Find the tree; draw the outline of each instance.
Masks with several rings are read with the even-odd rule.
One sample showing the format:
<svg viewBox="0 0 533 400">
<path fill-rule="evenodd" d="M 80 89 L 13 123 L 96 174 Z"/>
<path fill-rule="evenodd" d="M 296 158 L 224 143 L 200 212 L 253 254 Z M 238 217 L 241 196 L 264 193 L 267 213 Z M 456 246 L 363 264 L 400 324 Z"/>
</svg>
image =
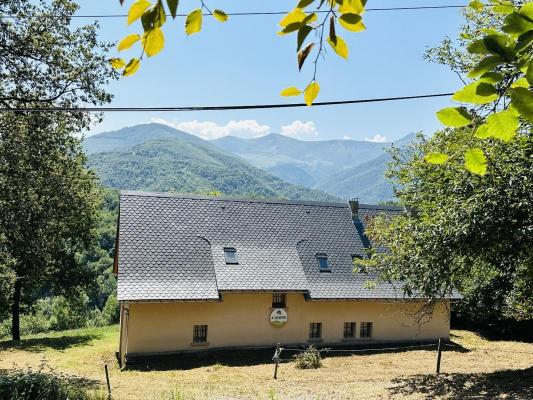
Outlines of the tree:
<svg viewBox="0 0 533 400">
<path fill-rule="evenodd" d="M 409 214 L 388 219 L 375 217 L 368 230 L 368 235 L 376 242 L 376 248 L 383 246 L 391 250 L 386 253 L 373 251 L 370 259 L 359 262 L 364 270 L 378 273 L 380 280 L 402 280 L 406 295 L 415 294 L 429 300 L 425 311 L 430 311 L 434 303 L 456 291 L 463 293 L 463 312 L 474 320 L 512 318 L 518 320 L 531 318 L 533 311 L 533 181 L 533 141 L 530 135 L 521 132 L 510 144 L 492 139 L 483 142 L 482 149 L 491 162 L 490 172 L 483 177 L 470 173 L 464 169 L 460 158 L 451 159 L 448 163 L 436 166 L 427 163 L 424 158 L 429 152 L 447 152 L 460 153 L 471 147 L 474 140 L 469 129 L 446 129 L 437 133 L 430 139 L 421 138 L 407 148 L 391 150 L 392 159 L 388 174 L 395 184 L 397 197 L 415 210 Z"/>
<path fill-rule="evenodd" d="M 0 265 L 8 272 L 1 274 L 14 279 L 11 298 L 12 334 L 14 340 L 20 339 L 19 317 L 21 305 L 30 302 L 36 293 L 65 293 L 88 282 L 92 276 L 77 260 L 78 253 L 89 246 L 96 221 L 99 195 L 94 174 L 85 168 L 85 158 L 78 137 L 95 121 L 94 117 L 82 112 L 66 113 L 57 112 L 37 113 L 23 110 L 59 107 L 78 107 L 83 104 L 102 105 L 112 98 L 103 88 L 116 75 L 106 62 L 105 54 L 110 46 L 97 40 L 97 24 L 75 28 L 70 28 L 70 20 L 78 5 L 70 0 L 55 0 L 50 3 L 10 0 L 0 3 L 0 13 L 14 15 L 14 19 L 0 18 L 0 102 L 5 109 L 0 116 Z"/>
<path fill-rule="evenodd" d="M 518 99 L 531 97 L 531 85 L 532 3 L 508 2 L 489 8 L 474 0 L 465 12 L 467 21 L 460 34 L 457 48 L 450 39 L 425 54 L 428 59 L 447 65 L 465 82 L 469 79 L 476 79 L 459 91 L 461 100 L 477 104 L 473 109 L 449 108 L 438 112 L 439 119 L 450 127 L 427 139 L 422 136 L 407 149 L 393 149 L 388 175 L 394 183 L 397 197 L 412 210 L 410 214 L 390 219 L 376 218 L 367 231 L 377 244 L 389 248 L 389 253 L 371 251 L 372 258 L 358 263 L 364 270 L 377 272 L 379 279 L 403 281 L 406 295 L 416 294 L 428 299 L 426 311 L 430 311 L 434 303 L 456 290 L 464 295 L 459 311 L 473 320 L 491 320 L 507 318 L 518 320 L 530 319 L 533 313 L 533 155 L 532 121 L 529 112 L 533 102 Z"/>
</svg>

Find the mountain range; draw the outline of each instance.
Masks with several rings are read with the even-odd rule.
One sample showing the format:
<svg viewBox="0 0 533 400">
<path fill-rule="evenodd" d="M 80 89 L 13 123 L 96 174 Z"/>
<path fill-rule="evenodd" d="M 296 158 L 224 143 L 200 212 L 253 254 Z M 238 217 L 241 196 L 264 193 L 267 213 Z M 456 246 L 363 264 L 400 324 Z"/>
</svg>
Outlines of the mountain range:
<svg viewBox="0 0 533 400">
<path fill-rule="evenodd" d="M 216 191 L 231 195 L 270 197 L 327 201 L 358 197 L 362 202 L 373 203 L 394 199 L 391 185 L 385 180 L 384 175 L 389 158 L 385 150 L 391 143 L 348 140 L 304 141 L 273 133 L 255 139 L 245 139 L 231 136 L 209 141 L 162 124 L 142 124 L 91 136 L 84 140 L 84 147 L 89 158 L 89 164 L 99 175 L 104 185 L 121 189 L 186 192 L 200 193 Z M 414 135 L 407 135 L 395 144 L 402 145 L 411 141 Z"/>
</svg>

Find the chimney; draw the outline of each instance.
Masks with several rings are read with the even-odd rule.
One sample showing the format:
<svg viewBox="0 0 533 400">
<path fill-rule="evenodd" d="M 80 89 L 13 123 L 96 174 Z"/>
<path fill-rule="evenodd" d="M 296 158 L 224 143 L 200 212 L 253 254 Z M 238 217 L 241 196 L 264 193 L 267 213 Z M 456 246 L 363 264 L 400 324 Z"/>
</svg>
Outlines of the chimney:
<svg viewBox="0 0 533 400">
<path fill-rule="evenodd" d="M 358 199 L 356 198 L 352 199 L 350 199 L 348 203 L 353 217 L 353 215 L 358 215 L 359 203 Z"/>
</svg>

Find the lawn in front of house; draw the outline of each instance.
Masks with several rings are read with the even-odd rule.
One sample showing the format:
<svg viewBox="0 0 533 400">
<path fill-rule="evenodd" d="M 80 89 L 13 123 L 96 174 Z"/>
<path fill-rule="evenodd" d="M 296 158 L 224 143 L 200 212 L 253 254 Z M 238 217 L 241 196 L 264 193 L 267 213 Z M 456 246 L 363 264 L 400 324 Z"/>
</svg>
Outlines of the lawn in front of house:
<svg viewBox="0 0 533 400">
<path fill-rule="evenodd" d="M 399 351 L 332 355 L 324 357 L 323 368 L 315 370 L 298 370 L 291 361 L 280 364 L 277 380 L 272 379 L 273 367 L 271 359 L 273 351 L 254 351 L 246 350 L 195 356 L 166 358 L 158 362 L 144 363 L 123 371 L 119 370 L 115 357 L 118 344 L 118 326 L 111 326 L 34 335 L 25 338 L 18 344 L 7 341 L 0 342 L 0 369 L 29 366 L 36 367 L 45 360 L 46 364 L 59 371 L 76 375 L 105 386 L 104 364 L 108 363 L 114 400 L 153 399 L 185 400 L 196 399 L 310 399 L 428 399 L 438 398 L 455 399 L 471 398 L 482 399 L 533 399 L 533 344 L 509 341 L 490 341 L 470 331 L 453 330 L 451 339 L 459 347 L 446 347 L 442 357 L 441 376 L 434 376 L 436 353 L 434 348 L 407 349 Z M 284 352 L 281 357 L 289 359 L 293 353 Z"/>
</svg>

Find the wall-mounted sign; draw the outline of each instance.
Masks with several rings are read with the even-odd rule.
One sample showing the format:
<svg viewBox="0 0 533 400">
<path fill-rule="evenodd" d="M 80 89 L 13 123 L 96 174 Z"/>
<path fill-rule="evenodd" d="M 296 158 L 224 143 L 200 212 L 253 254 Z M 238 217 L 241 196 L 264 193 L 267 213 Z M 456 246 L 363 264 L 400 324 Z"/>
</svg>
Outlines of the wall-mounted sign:
<svg viewBox="0 0 533 400">
<path fill-rule="evenodd" d="M 270 321 L 272 325 L 276 327 L 280 327 L 284 325 L 287 322 L 288 318 L 287 313 L 284 309 L 278 308 L 274 309 L 273 309 L 270 315 Z"/>
</svg>

